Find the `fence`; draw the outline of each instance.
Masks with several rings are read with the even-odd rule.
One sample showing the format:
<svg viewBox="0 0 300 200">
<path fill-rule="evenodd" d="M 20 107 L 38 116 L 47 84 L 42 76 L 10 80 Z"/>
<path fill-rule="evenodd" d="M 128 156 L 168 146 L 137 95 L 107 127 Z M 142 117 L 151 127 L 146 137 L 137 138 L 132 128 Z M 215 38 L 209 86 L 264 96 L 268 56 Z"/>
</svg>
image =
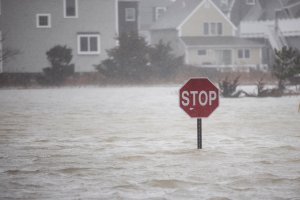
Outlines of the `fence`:
<svg viewBox="0 0 300 200">
<path fill-rule="evenodd" d="M 269 27 L 274 27 L 275 29 L 275 20 L 268 20 L 264 21 L 242 21 L 240 25 L 240 36 L 243 37 L 263 37 L 267 38 L 268 36 Z M 282 19 L 278 20 L 278 27 L 280 31 L 281 31 L 283 36 L 300 36 L 300 18 L 295 18 L 297 19 Z"/>
</svg>

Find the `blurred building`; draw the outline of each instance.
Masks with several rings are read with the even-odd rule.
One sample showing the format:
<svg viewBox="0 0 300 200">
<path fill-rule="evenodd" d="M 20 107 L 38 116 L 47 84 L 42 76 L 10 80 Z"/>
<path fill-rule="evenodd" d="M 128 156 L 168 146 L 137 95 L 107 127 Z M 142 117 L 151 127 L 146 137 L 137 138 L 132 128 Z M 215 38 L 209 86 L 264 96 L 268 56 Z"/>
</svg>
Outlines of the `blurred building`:
<svg viewBox="0 0 300 200">
<path fill-rule="evenodd" d="M 212 68 L 240 70 L 257 69 L 265 69 L 272 64 L 275 49 L 279 49 L 285 46 L 291 46 L 300 49 L 300 0 L 295 0 L 0 0 L 0 56 L 3 49 L 13 49 L 18 50 L 19 54 L 12 58 L 4 61 L 0 60 L 0 72 L 39 73 L 49 65 L 46 56 L 46 52 L 56 45 L 66 45 L 73 49 L 73 61 L 76 72 L 95 72 L 94 65 L 107 58 L 106 50 L 110 49 L 118 45 L 117 37 L 122 33 L 138 33 L 153 45 L 160 41 L 169 42 L 175 55 L 184 55 L 186 64 Z"/>
<path fill-rule="evenodd" d="M 160 20 L 165 13 L 166 13 L 169 8 L 175 1 L 176 0 L 140 0 L 139 5 L 139 11 L 140 15 L 139 20 L 140 25 L 139 26 L 139 31 L 140 35 L 144 37 L 150 44 L 151 42 L 151 37 L 150 30 L 153 24 L 154 24 L 159 20 Z"/>
<path fill-rule="evenodd" d="M 134 0 L 0 0 L 0 32 L 4 40 L 2 46 L 4 48 L 17 49 L 20 53 L 11 59 L 4 60 L 3 67 L 3 72 L 34 73 L 42 72 L 43 68 L 49 66 L 46 56 L 47 51 L 56 45 L 66 45 L 73 49 L 73 58 L 72 62 L 75 63 L 75 72 L 90 72 L 95 70 L 93 65 L 97 64 L 107 58 L 106 50 L 115 47 L 117 43 L 116 39 L 119 34 L 123 32 L 138 32 L 138 1 Z"/>
<path fill-rule="evenodd" d="M 284 46 L 291 46 L 300 49 L 300 2 L 297 0 L 200 0 L 177 0 L 166 12 L 151 28 L 151 38 L 153 44 L 157 43 L 162 40 L 171 44 L 175 54 L 180 55 L 184 55 L 186 63 L 195 66 L 218 68 L 222 70 L 230 69 L 235 70 L 241 70 L 258 69 L 265 70 L 272 64 L 274 53 L 274 49 L 280 49 Z"/>
<path fill-rule="evenodd" d="M 226 70 L 230 69 L 246 71 L 250 68 L 263 68 L 265 65 L 263 58 L 264 50 L 264 43 L 260 40 L 242 38 L 238 36 L 238 28 L 230 19 L 230 14 L 234 1 L 227 4 L 226 13 L 221 10 L 224 1 L 219 1 L 220 5 L 218 5 L 211 0 L 177 0 L 157 23 L 152 26 L 151 32 L 152 42 L 156 43 L 162 40 L 171 44 L 174 51 L 177 55 L 184 55 L 186 64 L 197 66 L 212 68 L 217 68 L 221 70 Z"/>
<path fill-rule="evenodd" d="M 233 9 L 233 19 L 239 26 L 239 33 L 240 37 L 246 38 L 259 39 L 263 39 L 266 41 L 267 45 L 270 50 L 268 63 L 272 66 L 273 56 L 273 49 L 280 49 L 284 46 L 292 47 L 300 49 L 300 1 L 296 0 L 271 0 L 267 1 L 261 0 L 252 0 L 253 4 L 247 8 L 242 8 L 240 1 L 237 1 L 235 10 Z"/>
</svg>

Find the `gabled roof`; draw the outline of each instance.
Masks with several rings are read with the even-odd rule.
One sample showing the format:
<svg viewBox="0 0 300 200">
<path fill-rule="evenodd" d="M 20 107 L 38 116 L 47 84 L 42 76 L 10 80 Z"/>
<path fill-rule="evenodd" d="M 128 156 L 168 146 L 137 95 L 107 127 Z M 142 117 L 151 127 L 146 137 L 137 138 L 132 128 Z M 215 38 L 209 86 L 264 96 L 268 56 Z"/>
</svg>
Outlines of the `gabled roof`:
<svg viewBox="0 0 300 200">
<path fill-rule="evenodd" d="M 228 22 L 234 29 L 238 29 L 235 26 L 225 14 L 221 11 L 219 7 L 215 5 L 215 3 L 210 0 L 177 0 L 169 9 L 161 19 L 157 23 L 153 25 L 151 29 L 153 30 L 162 29 L 180 29 L 183 24 L 187 21 L 188 21 L 191 16 L 201 7 L 205 4 L 204 3 L 208 1 Z"/>
<path fill-rule="evenodd" d="M 161 19 L 154 24 L 151 29 L 157 30 L 158 29 L 176 29 L 190 14 L 202 1 L 203 0 L 175 0 L 177 1 L 173 3 L 168 10 Z"/>
<path fill-rule="evenodd" d="M 211 3 L 211 4 L 219 13 L 232 27 L 235 31 L 237 29 L 236 27 L 224 13 L 210 0 L 204 0 L 189 14 L 177 28 L 178 29 L 180 29 L 190 18 L 191 17 L 193 16 L 195 12 L 197 12 L 200 7 L 201 7 L 207 2 Z"/>
<path fill-rule="evenodd" d="M 218 6 L 221 11 L 226 14 L 227 14 L 231 11 L 232 7 L 235 2 L 235 0 L 225 0 L 227 1 L 221 0 L 212 0 L 216 6 Z"/>
<path fill-rule="evenodd" d="M 261 40 L 257 40 L 241 38 L 232 36 L 217 36 L 215 37 L 181 37 L 182 40 L 187 47 L 260 47 L 264 46 L 264 44 Z"/>
</svg>

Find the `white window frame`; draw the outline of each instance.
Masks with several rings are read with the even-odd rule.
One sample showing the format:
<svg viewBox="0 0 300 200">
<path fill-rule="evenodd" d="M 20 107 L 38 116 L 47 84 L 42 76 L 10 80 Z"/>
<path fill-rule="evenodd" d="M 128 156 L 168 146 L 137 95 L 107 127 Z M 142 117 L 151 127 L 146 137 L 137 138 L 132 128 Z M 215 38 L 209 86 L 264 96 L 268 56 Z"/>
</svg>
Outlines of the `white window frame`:
<svg viewBox="0 0 300 200">
<path fill-rule="evenodd" d="M 251 50 L 247 48 L 243 48 L 245 49 L 238 49 L 237 54 L 238 59 L 250 59 L 251 57 Z M 249 51 L 249 57 L 246 57 L 246 51 Z M 239 54 L 240 50 L 242 52 L 242 56 L 240 58 Z"/>
<path fill-rule="evenodd" d="M 249 5 L 255 5 L 256 4 L 256 0 L 246 0 L 246 4 Z"/>
<path fill-rule="evenodd" d="M 155 7 L 155 20 L 156 22 L 159 18 L 159 11 L 162 10 L 164 11 L 162 12 L 166 12 L 167 8 L 165 7 Z"/>
<path fill-rule="evenodd" d="M 203 35 L 206 36 L 222 36 L 223 34 L 223 23 L 219 22 L 204 22 L 203 25 Z M 206 24 L 208 27 L 207 27 L 208 29 L 208 33 L 205 32 L 205 28 Z M 221 29 L 220 33 L 222 34 L 219 34 L 219 24 L 221 24 Z"/>
<path fill-rule="evenodd" d="M 36 15 L 36 27 L 39 28 L 51 28 L 51 14 L 47 13 L 39 13 L 37 14 Z M 47 17 L 48 19 L 48 25 L 40 25 L 40 17 Z"/>
<path fill-rule="evenodd" d="M 136 16 L 137 12 L 136 14 L 136 9 L 131 7 L 129 8 L 125 8 L 125 21 L 129 22 L 133 22 L 136 21 Z M 133 18 L 129 18 L 129 16 L 132 16 L 128 13 L 133 12 Z"/>
<path fill-rule="evenodd" d="M 78 34 L 77 37 L 77 51 L 79 55 L 99 55 L 101 52 L 101 43 L 100 38 L 101 40 L 100 34 L 87 34 L 81 33 L 83 34 Z M 87 37 L 88 39 L 88 51 L 81 51 L 81 46 L 79 45 L 81 45 L 80 41 L 82 37 Z M 91 51 L 90 48 L 90 38 L 92 37 L 96 37 L 97 39 L 97 51 Z"/>
<path fill-rule="evenodd" d="M 74 0 L 75 2 L 75 16 L 68 16 L 67 14 L 67 9 L 66 11 L 67 7 L 66 3 L 67 5 L 67 0 L 64 0 L 63 3 L 64 14 L 64 18 L 78 18 L 79 17 L 78 10 L 79 10 L 78 7 L 78 0 Z"/>
</svg>

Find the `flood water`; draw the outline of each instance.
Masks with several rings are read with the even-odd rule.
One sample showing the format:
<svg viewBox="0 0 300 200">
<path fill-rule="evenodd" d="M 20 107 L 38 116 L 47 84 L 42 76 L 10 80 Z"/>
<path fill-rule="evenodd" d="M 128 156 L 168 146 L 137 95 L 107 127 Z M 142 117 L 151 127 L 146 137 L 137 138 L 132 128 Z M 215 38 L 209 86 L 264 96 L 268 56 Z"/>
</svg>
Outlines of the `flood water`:
<svg viewBox="0 0 300 200">
<path fill-rule="evenodd" d="M 178 86 L 166 87 L 134 87 L 38 89 L 16 90 L 0 90 L 0 199 L 131 199 L 208 199 L 212 200 L 227 199 L 285 199 L 300 200 L 300 114 L 298 110 L 300 97 L 221 99 L 219 108 L 208 118 L 203 120 L 203 150 L 196 150 L 196 119 L 189 118 L 178 106 Z"/>
</svg>

